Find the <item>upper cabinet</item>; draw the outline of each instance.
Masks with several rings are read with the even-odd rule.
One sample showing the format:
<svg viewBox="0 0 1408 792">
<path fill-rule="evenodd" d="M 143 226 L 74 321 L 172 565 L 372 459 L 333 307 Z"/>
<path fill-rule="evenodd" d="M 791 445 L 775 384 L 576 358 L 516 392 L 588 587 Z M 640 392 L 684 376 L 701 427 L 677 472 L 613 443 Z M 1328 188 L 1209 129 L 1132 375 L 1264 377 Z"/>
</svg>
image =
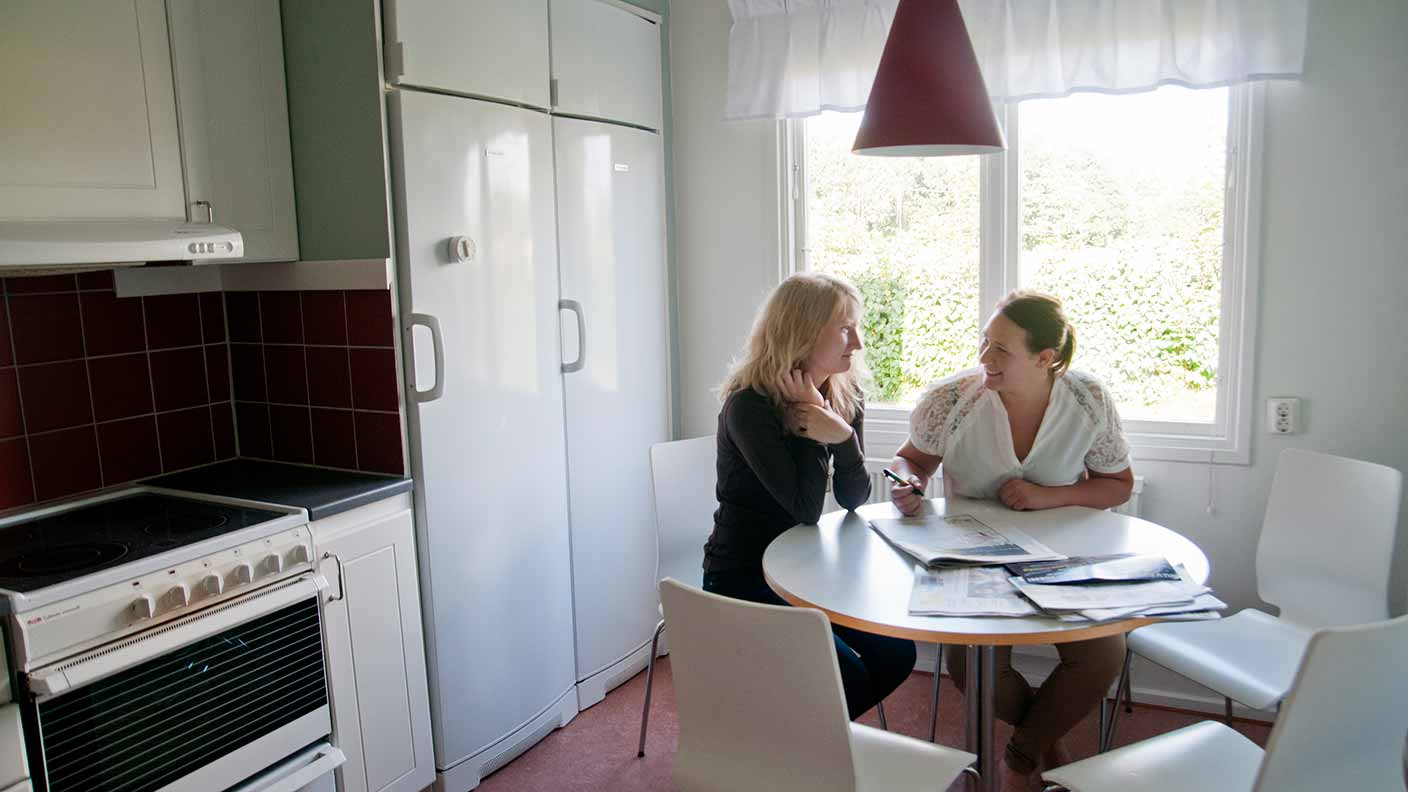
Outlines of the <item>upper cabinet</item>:
<svg viewBox="0 0 1408 792">
<path fill-rule="evenodd" d="M 0 146 L 0 220 L 31 220 L 126 218 L 185 218 L 186 212 L 170 49 L 162 0 L 119 3 L 108 0 L 63 0 L 59 2 L 9 2 L 0 7 Z"/>
<path fill-rule="evenodd" d="M 548 0 L 384 0 L 386 77 L 389 82 L 473 96 L 480 96 L 543 109 L 549 106 Z"/>
<path fill-rule="evenodd" d="M 202 221 L 212 214 L 215 221 L 240 231 L 244 239 L 246 261 L 292 261 L 299 257 L 279 0 L 166 0 L 172 45 L 189 220 Z"/>
<path fill-rule="evenodd" d="M 656 130 L 662 129 L 661 56 L 661 32 L 656 23 L 620 5 L 600 0 L 551 0 L 551 39 L 552 73 L 556 89 L 553 111 L 557 113 L 619 122 Z"/>
<path fill-rule="evenodd" d="M 22 0 L 0 4 L 0 196 L 0 220 L 138 219 L 147 218 L 213 220 L 243 233 L 247 260 L 297 260 L 298 250 L 278 0 L 134 0 Z"/>
</svg>

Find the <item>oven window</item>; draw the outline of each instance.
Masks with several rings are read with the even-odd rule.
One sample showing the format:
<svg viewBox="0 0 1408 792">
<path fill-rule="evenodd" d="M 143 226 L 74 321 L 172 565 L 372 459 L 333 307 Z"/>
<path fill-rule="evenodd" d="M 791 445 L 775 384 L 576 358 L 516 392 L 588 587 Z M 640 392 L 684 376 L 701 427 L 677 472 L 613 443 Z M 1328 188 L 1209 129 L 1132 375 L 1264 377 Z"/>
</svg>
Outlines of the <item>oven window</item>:
<svg viewBox="0 0 1408 792">
<path fill-rule="evenodd" d="M 31 743 L 31 761 L 38 769 L 39 789 L 54 792 L 139 792 L 158 789 L 328 703 L 317 601 L 309 598 L 75 690 L 27 707 L 40 739 Z"/>
</svg>

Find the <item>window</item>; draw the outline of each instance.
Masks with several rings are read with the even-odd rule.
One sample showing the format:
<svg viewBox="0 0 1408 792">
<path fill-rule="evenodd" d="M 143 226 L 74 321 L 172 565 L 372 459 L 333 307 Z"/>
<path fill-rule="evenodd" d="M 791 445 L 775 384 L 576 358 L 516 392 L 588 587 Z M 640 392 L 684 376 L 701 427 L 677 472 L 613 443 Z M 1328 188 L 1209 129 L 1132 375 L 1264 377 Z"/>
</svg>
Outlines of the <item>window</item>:
<svg viewBox="0 0 1408 792">
<path fill-rule="evenodd" d="M 997 109 L 1008 138 L 1007 152 L 983 157 L 915 158 L 856 157 L 849 152 L 861 114 L 828 113 L 787 123 L 793 267 L 843 274 L 858 286 L 866 298 L 867 392 L 881 437 L 871 454 L 882 457 L 901 441 L 908 409 L 930 381 L 976 365 L 978 330 L 998 298 L 1013 288 L 1036 288 L 1060 296 L 1077 331 L 1076 367 L 1097 374 L 1115 395 L 1138 458 L 1248 462 L 1251 349 L 1256 205 L 1245 186 L 1256 183 L 1261 91 L 1257 86 L 1195 90 L 1171 86 L 1130 95 L 1085 94 L 1007 104 Z"/>
</svg>

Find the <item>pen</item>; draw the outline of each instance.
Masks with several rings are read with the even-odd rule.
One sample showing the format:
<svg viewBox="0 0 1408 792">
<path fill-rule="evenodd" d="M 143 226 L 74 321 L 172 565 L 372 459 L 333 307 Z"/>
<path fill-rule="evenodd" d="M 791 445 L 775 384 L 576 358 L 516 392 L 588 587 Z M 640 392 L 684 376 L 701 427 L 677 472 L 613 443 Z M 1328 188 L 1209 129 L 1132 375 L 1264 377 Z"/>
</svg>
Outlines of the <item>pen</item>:
<svg viewBox="0 0 1408 792">
<path fill-rule="evenodd" d="M 917 483 L 903 479 L 896 473 L 888 468 L 884 468 L 882 472 L 884 476 L 901 486 L 908 485 L 912 487 L 915 494 L 923 497 L 925 493 Z"/>
</svg>

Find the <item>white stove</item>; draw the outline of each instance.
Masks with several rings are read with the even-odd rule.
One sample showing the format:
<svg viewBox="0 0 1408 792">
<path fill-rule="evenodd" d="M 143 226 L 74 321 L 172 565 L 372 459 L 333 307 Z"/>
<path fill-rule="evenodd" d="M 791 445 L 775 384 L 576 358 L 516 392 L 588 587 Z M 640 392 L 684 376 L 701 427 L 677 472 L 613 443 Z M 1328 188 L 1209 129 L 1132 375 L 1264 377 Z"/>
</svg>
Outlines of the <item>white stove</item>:
<svg viewBox="0 0 1408 792">
<path fill-rule="evenodd" d="M 301 789 L 300 779 L 326 778 L 343 757 L 328 741 L 331 730 L 321 626 L 322 593 L 327 584 L 316 572 L 314 547 L 303 509 L 147 487 L 136 487 L 0 520 L 0 598 L 16 700 L 22 712 L 29 767 L 36 790 L 128 790 Z"/>
</svg>

